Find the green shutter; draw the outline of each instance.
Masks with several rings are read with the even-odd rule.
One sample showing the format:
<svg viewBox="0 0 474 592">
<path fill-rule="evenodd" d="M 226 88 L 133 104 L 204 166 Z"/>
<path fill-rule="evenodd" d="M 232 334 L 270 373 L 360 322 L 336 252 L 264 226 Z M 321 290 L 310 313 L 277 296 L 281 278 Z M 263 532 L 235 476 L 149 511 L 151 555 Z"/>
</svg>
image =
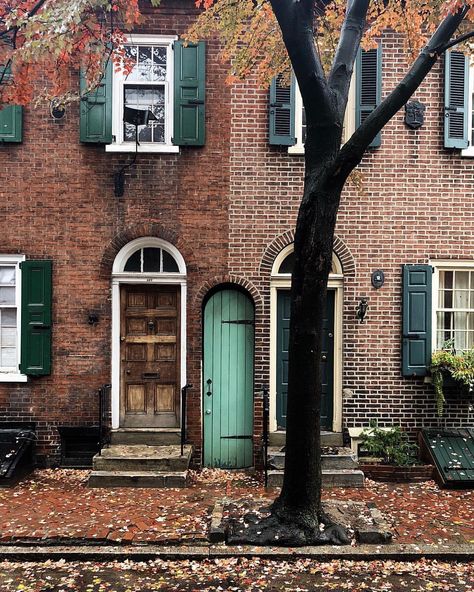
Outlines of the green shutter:
<svg viewBox="0 0 474 592">
<path fill-rule="evenodd" d="M 403 376 L 424 376 L 428 373 L 431 357 L 431 325 L 432 313 L 431 309 L 432 293 L 432 267 L 428 265 L 403 265 L 403 321 L 402 370 Z"/>
<path fill-rule="evenodd" d="M 469 104 L 469 57 L 458 51 L 446 52 L 445 59 L 445 121 L 444 147 L 451 148 L 463 149 L 468 147 L 469 143 L 468 133 L 469 123 L 468 102 Z"/>
<path fill-rule="evenodd" d="M 80 141 L 87 143 L 99 143 L 108 144 L 112 142 L 112 64 L 109 59 L 102 81 L 99 84 L 97 88 L 86 94 L 87 84 L 82 71 L 80 75 L 80 90 L 81 94 L 80 109 Z"/>
<path fill-rule="evenodd" d="M 181 146 L 202 146 L 205 142 L 205 42 L 185 45 L 183 41 L 175 41 L 174 46 L 174 121 L 173 144 Z"/>
<path fill-rule="evenodd" d="M 34 261 L 28 260 L 20 263 L 22 286 L 21 319 L 21 359 L 20 372 L 29 375 L 46 375 L 51 373 L 51 330 L 52 286 L 52 262 L 48 260 Z"/>
<path fill-rule="evenodd" d="M 0 109 L 0 143 L 8 142 L 14 143 L 18 143 L 22 142 L 22 131 L 23 109 L 21 106 L 15 105 L 9 105 Z M 5 72 L 4 66 L 0 64 L 0 79 L 2 80 L 2 84 L 10 78 L 11 75 L 9 67 Z"/>
<path fill-rule="evenodd" d="M 356 127 L 359 127 L 370 113 L 378 106 L 381 100 L 382 82 L 382 50 L 380 44 L 376 49 L 372 49 L 367 51 L 360 49 L 356 61 Z M 379 132 L 370 145 L 371 148 L 379 147 L 381 143 L 381 135 Z"/>
<path fill-rule="evenodd" d="M 293 75 L 289 85 L 282 82 L 282 77 L 278 76 L 272 80 L 270 88 L 269 105 L 269 144 L 274 145 L 292 146 L 296 144 L 295 129 L 295 80 Z"/>
</svg>

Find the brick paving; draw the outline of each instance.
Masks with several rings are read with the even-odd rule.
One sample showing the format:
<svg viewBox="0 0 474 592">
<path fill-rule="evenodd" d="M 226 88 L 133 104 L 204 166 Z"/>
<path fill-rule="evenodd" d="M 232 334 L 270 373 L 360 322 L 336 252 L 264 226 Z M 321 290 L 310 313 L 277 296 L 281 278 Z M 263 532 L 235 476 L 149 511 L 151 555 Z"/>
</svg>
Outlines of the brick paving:
<svg viewBox="0 0 474 592">
<path fill-rule="evenodd" d="M 259 480 L 245 474 L 215 470 L 205 470 L 200 474 L 194 474 L 191 486 L 186 489 L 89 489 L 86 485 L 89 471 L 50 469 L 37 471 L 14 488 L 0 490 L 0 543 L 42 543 L 46 542 L 124 544 L 177 544 L 182 543 L 205 544 L 208 540 L 208 531 L 214 503 L 225 496 L 232 500 L 260 499 L 270 502 L 278 491 L 266 491 Z M 367 481 L 364 489 L 336 489 L 324 491 L 323 498 L 371 502 L 384 513 L 393 526 L 396 543 L 440 545 L 474 544 L 474 490 L 442 490 L 432 481 L 415 484 L 389 484 Z"/>
</svg>

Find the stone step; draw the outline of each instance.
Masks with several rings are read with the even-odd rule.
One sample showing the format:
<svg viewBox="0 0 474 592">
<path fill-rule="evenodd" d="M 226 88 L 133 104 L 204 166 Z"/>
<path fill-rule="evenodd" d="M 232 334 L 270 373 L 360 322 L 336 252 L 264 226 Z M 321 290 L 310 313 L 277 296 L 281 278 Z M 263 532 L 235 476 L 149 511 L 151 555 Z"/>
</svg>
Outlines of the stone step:
<svg viewBox="0 0 474 592">
<path fill-rule="evenodd" d="M 362 471 L 350 469 L 340 469 L 338 470 L 322 470 L 322 485 L 324 488 L 339 487 L 364 487 L 364 475 Z M 272 470 L 268 472 L 268 487 L 281 487 L 283 482 L 283 471 Z"/>
<path fill-rule="evenodd" d="M 323 470 L 354 469 L 358 469 L 358 464 L 355 456 L 350 448 L 338 447 L 331 447 L 330 453 L 323 452 L 321 458 L 321 465 Z M 268 463 L 270 469 L 283 470 L 285 465 L 285 452 L 279 447 L 270 447 L 268 451 Z"/>
<path fill-rule="evenodd" d="M 88 482 L 88 487 L 99 488 L 125 487 L 142 488 L 183 488 L 187 486 L 187 471 L 174 472 L 152 471 L 107 471 L 95 470 L 91 472 Z"/>
<path fill-rule="evenodd" d="M 180 446 L 151 446 L 135 444 L 133 445 L 121 445 L 113 444 L 108 447 L 103 449 L 100 454 L 95 455 L 93 459 L 93 471 L 123 471 L 121 472 L 134 471 L 143 472 L 145 471 L 178 472 L 184 471 L 188 468 L 192 452 L 192 446 L 188 445 L 184 446 L 184 453 L 181 457 L 181 450 Z"/>
<path fill-rule="evenodd" d="M 337 432 L 321 431 L 321 446 L 338 446 L 338 447 L 343 445 L 343 438 L 341 432 Z M 270 446 L 284 446 L 286 439 L 286 431 L 282 430 L 281 431 L 271 432 L 269 435 L 269 440 Z"/>
<path fill-rule="evenodd" d="M 176 445 L 180 444 L 181 438 L 181 433 L 180 428 L 121 428 L 111 431 L 111 444 L 131 445 L 136 444 L 141 444 L 153 446 L 166 445 Z"/>
</svg>

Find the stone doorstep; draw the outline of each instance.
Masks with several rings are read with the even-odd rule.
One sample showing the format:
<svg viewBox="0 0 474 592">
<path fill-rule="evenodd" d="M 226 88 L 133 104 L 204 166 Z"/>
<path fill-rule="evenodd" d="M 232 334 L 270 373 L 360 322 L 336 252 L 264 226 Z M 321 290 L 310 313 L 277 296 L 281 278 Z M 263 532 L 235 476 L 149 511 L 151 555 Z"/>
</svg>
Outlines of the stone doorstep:
<svg viewBox="0 0 474 592">
<path fill-rule="evenodd" d="M 119 428 L 111 431 L 111 445 L 125 445 L 134 444 L 155 445 L 176 445 L 180 444 L 181 438 L 181 430 L 178 428 Z"/>
<path fill-rule="evenodd" d="M 358 469 L 358 464 L 355 456 L 350 448 L 340 447 L 332 447 L 337 449 L 338 454 L 321 454 L 321 463 L 322 469 L 328 470 L 345 469 Z M 281 447 L 270 447 L 268 451 L 268 460 L 269 468 L 277 470 L 283 470 L 285 462 L 285 453 Z"/>
<path fill-rule="evenodd" d="M 343 440 L 342 433 L 338 432 L 321 431 L 321 446 L 343 446 Z M 274 432 L 270 432 L 269 437 L 269 441 L 271 446 L 279 446 L 281 447 L 285 445 L 286 437 L 286 431 L 282 430 L 279 430 Z"/>
<path fill-rule="evenodd" d="M 183 488 L 187 486 L 187 471 L 164 472 L 162 471 L 101 471 L 95 470 L 90 473 L 88 483 L 88 487 L 99 488 L 123 487 L 140 488 Z"/>
<path fill-rule="evenodd" d="M 337 469 L 335 470 L 322 470 L 322 485 L 324 488 L 335 487 L 364 487 L 364 476 L 363 471 L 351 469 Z M 283 483 L 283 471 L 271 470 L 268 473 L 268 487 L 281 487 Z"/>
<path fill-rule="evenodd" d="M 118 445 L 114 444 L 102 450 L 100 455 L 95 455 L 93 461 L 93 469 L 100 471 L 144 471 L 148 470 L 172 472 L 175 471 L 183 471 L 187 469 L 190 462 L 192 451 L 192 446 L 188 445 L 184 446 L 184 455 L 181 457 L 181 447 L 168 445 L 164 446 L 152 446 L 140 444 L 130 445 Z"/>
</svg>

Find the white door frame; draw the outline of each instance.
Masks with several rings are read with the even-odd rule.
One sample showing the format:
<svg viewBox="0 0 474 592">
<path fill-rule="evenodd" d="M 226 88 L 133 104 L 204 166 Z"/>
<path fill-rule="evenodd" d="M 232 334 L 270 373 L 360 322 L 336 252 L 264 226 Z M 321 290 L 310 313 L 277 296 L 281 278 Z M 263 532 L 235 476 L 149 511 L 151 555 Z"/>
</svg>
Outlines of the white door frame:
<svg viewBox="0 0 474 592">
<path fill-rule="evenodd" d="M 329 276 L 328 289 L 335 291 L 334 317 L 334 373 L 333 406 L 333 419 L 332 428 L 334 432 L 342 432 L 342 332 L 343 310 L 343 280 L 342 267 L 338 258 L 334 253 L 332 271 Z M 294 250 L 293 243 L 281 251 L 275 259 L 270 280 L 270 432 L 277 432 L 277 408 L 276 404 L 277 388 L 277 305 L 278 290 L 287 290 L 291 288 L 291 274 L 279 274 L 278 270 L 282 262 Z"/>
<path fill-rule="evenodd" d="M 139 284 L 152 285 L 177 285 L 181 286 L 180 301 L 180 377 L 181 389 L 186 383 L 186 306 L 187 296 L 186 267 L 183 257 L 175 247 L 166 241 L 153 237 L 144 237 L 135 240 L 124 246 L 117 255 L 112 270 L 112 308 L 111 379 L 111 395 L 112 429 L 118 429 L 120 425 L 120 388 L 121 380 L 120 331 L 121 322 L 120 309 L 120 285 L 135 285 Z M 179 273 L 170 273 L 124 272 L 124 266 L 131 254 L 137 250 L 146 247 L 162 248 L 172 255 L 179 267 Z"/>
</svg>

